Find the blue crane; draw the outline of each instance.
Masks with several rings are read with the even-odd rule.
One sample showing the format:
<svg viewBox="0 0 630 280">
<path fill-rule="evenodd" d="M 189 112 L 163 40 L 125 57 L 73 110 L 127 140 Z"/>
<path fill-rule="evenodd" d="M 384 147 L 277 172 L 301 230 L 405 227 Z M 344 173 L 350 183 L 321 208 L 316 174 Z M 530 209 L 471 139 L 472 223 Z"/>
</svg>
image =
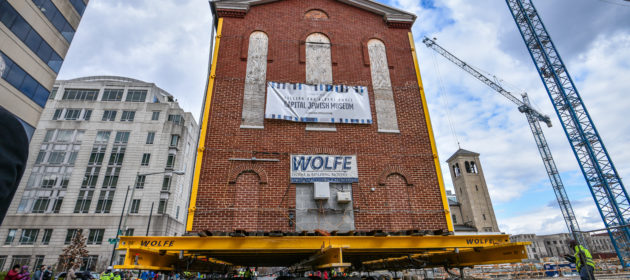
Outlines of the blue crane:
<svg viewBox="0 0 630 280">
<path fill-rule="evenodd" d="M 586 247 L 586 243 L 580 231 L 579 225 L 561 179 L 554 160 L 539 122 L 544 122 L 548 127 L 552 126 L 549 116 L 543 114 L 532 108 L 526 93 L 522 93 L 522 100 L 519 99 L 510 92 L 506 90 L 498 83 L 482 74 L 469 64 L 461 60 L 454 55 L 443 48 L 434 41 L 425 37 L 422 42 L 428 47 L 435 51 L 459 67 L 487 85 L 517 105 L 520 112 L 525 114 L 539 151 L 563 216 L 568 229 L 575 240 Z"/>
<path fill-rule="evenodd" d="M 630 255 L 630 230 L 628 226 L 630 211 L 630 200 L 628 194 L 595 126 L 575 86 L 540 17 L 531 0 L 505 0 L 546 89 L 562 125 L 600 214 L 622 266 L 626 268 Z"/>
</svg>

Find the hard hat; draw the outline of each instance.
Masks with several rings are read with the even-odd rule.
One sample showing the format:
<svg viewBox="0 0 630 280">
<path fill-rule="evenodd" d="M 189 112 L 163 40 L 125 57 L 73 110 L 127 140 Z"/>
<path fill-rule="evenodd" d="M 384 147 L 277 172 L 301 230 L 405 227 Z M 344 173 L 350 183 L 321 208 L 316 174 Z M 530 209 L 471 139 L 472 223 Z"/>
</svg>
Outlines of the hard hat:
<svg viewBox="0 0 630 280">
<path fill-rule="evenodd" d="M 107 270 L 111 270 L 114 268 L 112 266 L 108 266 L 107 269 Z"/>
</svg>

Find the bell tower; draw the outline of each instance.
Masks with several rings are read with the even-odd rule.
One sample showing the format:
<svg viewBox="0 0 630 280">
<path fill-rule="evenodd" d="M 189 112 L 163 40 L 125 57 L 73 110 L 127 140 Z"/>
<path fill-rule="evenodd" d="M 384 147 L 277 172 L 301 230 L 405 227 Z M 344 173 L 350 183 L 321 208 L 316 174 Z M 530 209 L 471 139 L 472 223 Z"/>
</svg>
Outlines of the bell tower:
<svg viewBox="0 0 630 280">
<path fill-rule="evenodd" d="M 461 205 L 461 222 L 465 225 L 476 228 L 477 232 L 499 232 L 498 226 L 489 194 L 484 175 L 479 158 L 480 154 L 466 150 L 460 149 L 451 156 L 447 161 L 457 198 Z"/>
</svg>

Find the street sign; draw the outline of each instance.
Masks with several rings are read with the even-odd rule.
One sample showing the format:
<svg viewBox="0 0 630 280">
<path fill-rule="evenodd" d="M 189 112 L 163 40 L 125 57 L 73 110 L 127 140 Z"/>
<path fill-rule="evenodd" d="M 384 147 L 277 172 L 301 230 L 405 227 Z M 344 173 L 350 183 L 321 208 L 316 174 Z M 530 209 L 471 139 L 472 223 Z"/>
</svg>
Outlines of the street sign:
<svg viewBox="0 0 630 280">
<path fill-rule="evenodd" d="M 110 244 L 117 244 L 115 243 L 119 242 L 120 239 L 116 238 L 109 238 L 108 240 Z"/>
</svg>

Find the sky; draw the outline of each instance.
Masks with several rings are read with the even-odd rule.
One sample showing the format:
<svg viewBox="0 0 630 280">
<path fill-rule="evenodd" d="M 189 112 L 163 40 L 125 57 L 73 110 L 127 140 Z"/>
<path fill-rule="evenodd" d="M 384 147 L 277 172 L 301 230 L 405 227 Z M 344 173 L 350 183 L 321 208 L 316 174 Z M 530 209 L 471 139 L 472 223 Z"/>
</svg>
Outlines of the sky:
<svg viewBox="0 0 630 280">
<path fill-rule="evenodd" d="M 505 2 L 500 0 L 378 0 L 382 3 L 414 13 L 418 16 L 413 28 L 423 80 L 446 185 L 452 189 L 448 165 L 444 161 L 458 149 L 458 141 L 461 148 L 481 153 L 480 159 L 501 231 L 513 234 L 524 233 L 551 234 L 567 230 L 525 117 L 508 100 L 421 44 L 423 36 L 436 37 L 438 43 L 464 61 L 503 80 L 505 89 L 518 93 L 526 91 L 536 109 L 552 117 L 553 127 L 543 129 L 582 230 L 603 229 L 600 216 L 554 110 Z M 198 121 L 206 81 L 212 24 L 207 0 L 91 0 L 68 53 L 58 78 L 65 79 L 96 75 L 113 75 L 130 77 L 153 83 L 173 94 L 183 108 L 193 113 Z M 625 148 L 630 142 L 630 124 L 624 116 L 630 107 L 630 99 L 624 97 L 630 90 L 630 5 L 621 0 L 533 0 L 558 50 L 570 73 L 616 167 L 622 178 L 630 178 L 630 150 Z"/>
</svg>

